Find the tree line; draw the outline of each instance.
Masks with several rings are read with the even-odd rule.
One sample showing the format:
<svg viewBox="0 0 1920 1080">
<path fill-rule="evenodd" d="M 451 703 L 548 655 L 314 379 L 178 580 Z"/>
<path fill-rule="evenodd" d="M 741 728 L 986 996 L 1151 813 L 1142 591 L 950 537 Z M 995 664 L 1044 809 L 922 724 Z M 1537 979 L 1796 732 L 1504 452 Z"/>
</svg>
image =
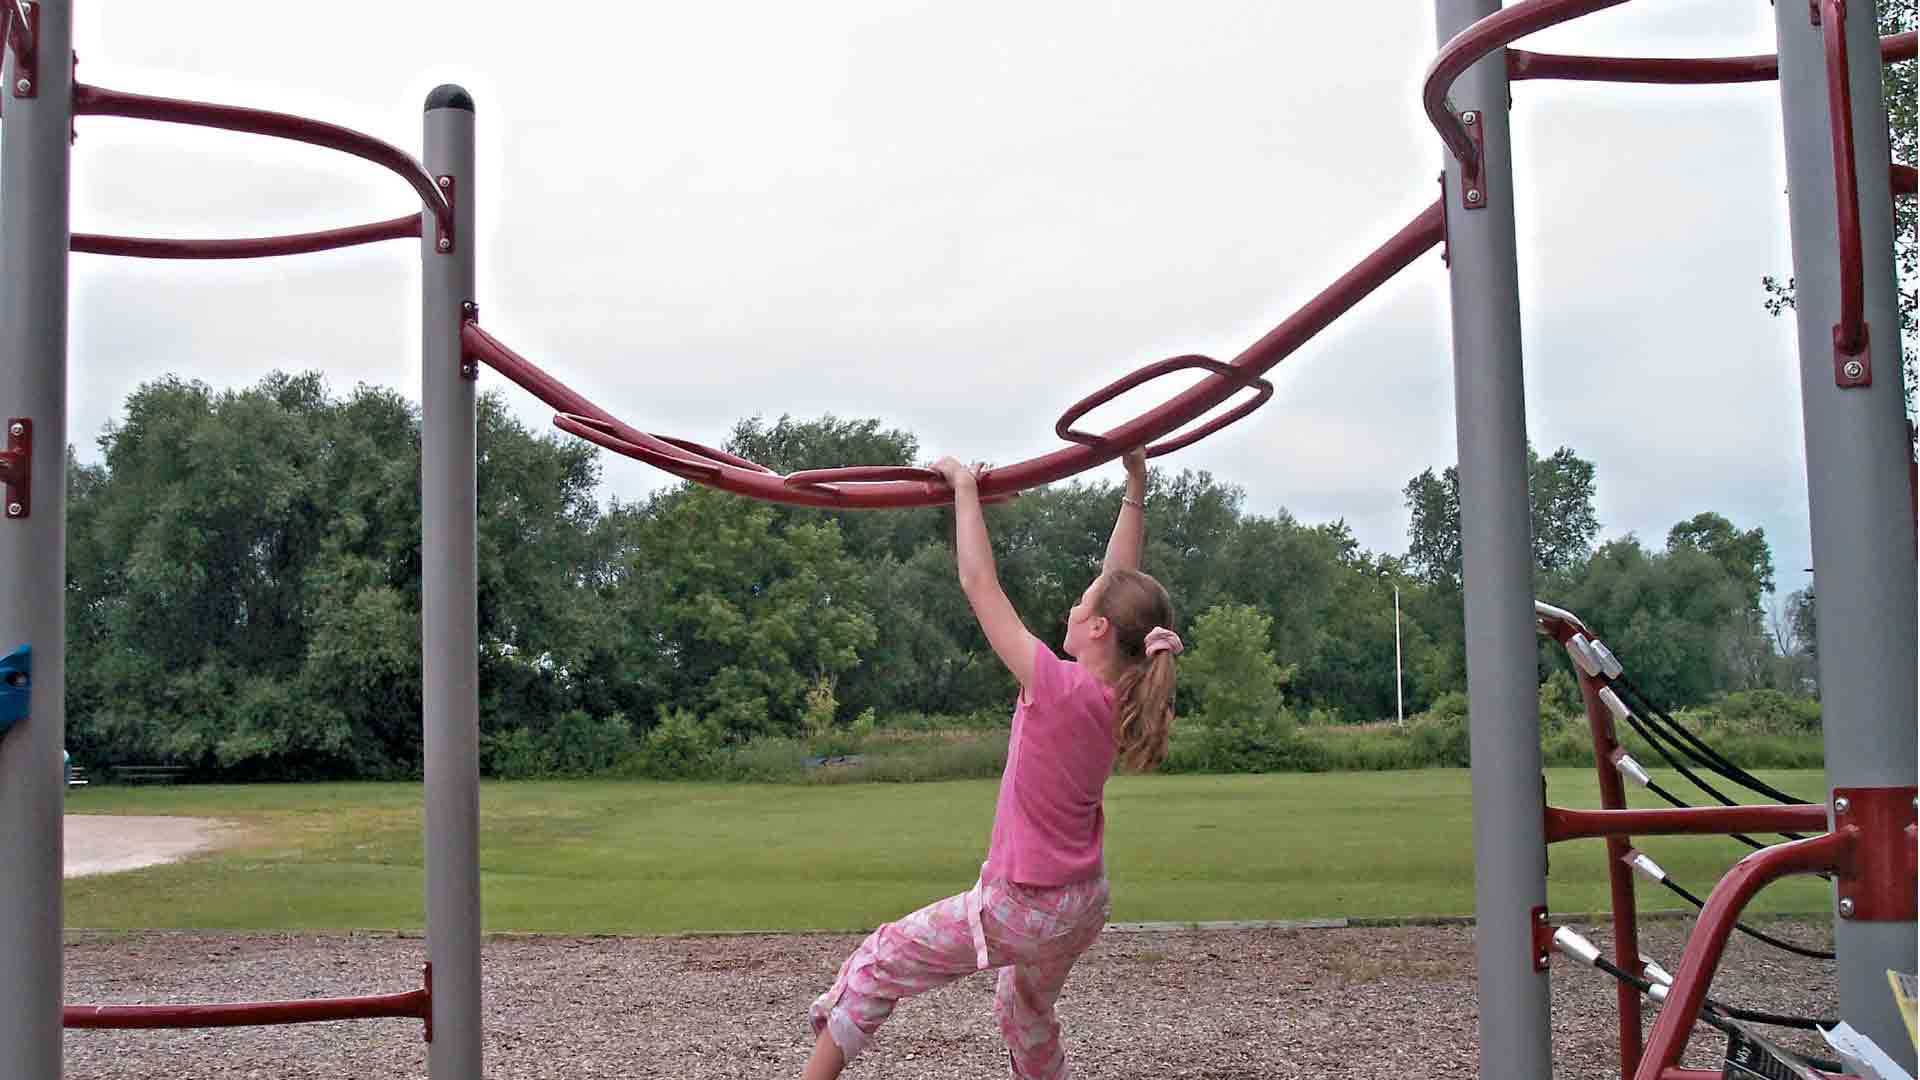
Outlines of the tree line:
<svg viewBox="0 0 1920 1080">
<path fill-rule="evenodd" d="M 79 762 L 171 762 L 225 778 L 406 778 L 421 772 L 420 570 L 419 461 L 419 410 L 392 390 L 364 385 L 340 397 L 316 374 L 273 374 L 251 388 L 223 391 L 171 377 L 140 386 L 87 465 L 69 450 L 68 743 Z M 478 403 L 479 667 L 483 748 L 494 759 L 533 753 L 549 764 L 638 739 L 664 758 L 680 747 L 1008 710 L 1014 688 L 977 629 L 953 575 L 950 510 L 837 512 L 769 505 L 683 483 L 636 502 L 598 502 L 599 452 L 581 441 L 525 428 L 492 392 Z M 1249 512 L 1242 490 L 1201 471 L 1151 472 L 1145 566 L 1168 584 L 1192 649 L 1181 709 L 1230 723 L 1249 671 L 1319 723 L 1368 723 L 1395 715 L 1394 589 L 1399 589 L 1407 712 L 1464 689 L 1456 472 L 1427 470 L 1406 484 L 1410 547 L 1401 555 L 1364 551 L 1343 522 L 1303 524 L 1285 510 Z M 1659 549 L 1628 536 L 1595 546 L 1594 467 L 1566 447 L 1531 461 L 1539 593 L 1580 614 L 1630 663 L 1640 684 L 1677 708 L 1745 688 L 1811 693 L 1810 604 L 1762 608 L 1774 582 L 1765 536 L 1708 511 L 1676 524 Z M 1036 490 L 987 512 L 1000 574 L 1016 609 L 1050 642 L 1082 587 L 1096 575 L 1118 504 L 1118 485 L 1074 480 Z M 724 448 L 783 472 L 848 463 L 913 464 L 922 456 L 915 436 L 874 419 L 741 419 Z M 1563 664 L 1543 648 L 1543 680 Z"/>
</svg>

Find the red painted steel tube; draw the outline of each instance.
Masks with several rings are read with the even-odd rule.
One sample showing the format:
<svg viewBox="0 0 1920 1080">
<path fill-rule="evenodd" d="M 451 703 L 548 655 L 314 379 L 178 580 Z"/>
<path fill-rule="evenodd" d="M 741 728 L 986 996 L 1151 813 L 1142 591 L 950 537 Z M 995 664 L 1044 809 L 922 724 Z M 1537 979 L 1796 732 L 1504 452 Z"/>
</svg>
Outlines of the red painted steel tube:
<svg viewBox="0 0 1920 1080">
<path fill-rule="evenodd" d="M 1514 81 L 1548 79 L 1680 85 L 1770 81 L 1778 78 L 1778 57 L 1770 54 L 1716 58 L 1628 58 L 1555 54 L 1508 50 L 1508 77 Z M 1879 39 L 1883 63 L 1915 58 L 1917 32 L 1911 31 Z"/>
<path fill-rule="evenodd" d="M 1604 838 L 1614 933 L 1614 961 L 1623 971 L 1639 971 L 1639 947 L 1637 933 L 1637 906 L 1631 867 L 1625 862 L 1631 847 L 1628 836 L 1612 834 Z M 1619 749 L 1610 712 L 1599 697 L 1600 682 L 1578 671 L 1580 687 L 1588 718 L 1602 807 L 1609 810 L 1626 809 L 1624 786 L 1619 770 L 1612 765 L 1614 752 Z M 1643 1053 L 1641 992 L 1625 982 L 1616 982 L 1617 1025 L 1622 1080 L 1629 1080 Z M 1563 631 L 1571 638 L 1572 630 Z"/>
<path fill-rule="evenodd" d="M 1445 218 L 1438 202 L 1427 207 L 1389 240 L 1231 362 L 1237 374 L 1211 376 L 1145 414 L 1102 434 L 1099 446 L 1075 445 L 1040 457 L 985 472 L 978 487 L 983 498 L 990 499 L 1061 479 L 1114 459 L 1130 447 L 1144 445 L 1200 417 L 1238 392 L 1249 378 L 1263 374 L 1442 239 Z M 463 343 L 467 351 L 559 412 L 555 425 L 606 448 L 646 462 L 682 478 L 767 501 L 841 509 L 860 509 L 937 505 L 950 502 L 950 492 L 913 479 L 839 485 L 819 482 L 790 488 L 785 478 L 753 463 L 638 430 L 622 422 L 526 360 L 471 321 L 462 328 Z"/>
<path fill-rule="evenodd" d="M 1846 355 L 1858 355 L 1866 346 L 1859 197 L 1855 159 L 1848 50 L 1845 33 L 1846 0 L 1821 0 L 1822 26 L 1825 46 L 1838 218 L 1840 265 L 1840 318 L 1833 331 L 1834 347 Z"/>
<path fill-rule="evenodd" d="M 63 1007 L 63 1027 L 70 1029 L 170 1029 L 292 1024 L 356 1019 L 401 1018 L 428 1019 L 432 1002 L 428 991 L 423 989 L 397 994 L 346 998 L 203 1005 L 68 1005 Z"/>
<path fill-rule="evenodd" d="M 1917 180 L 1915 167 L 1892 162 L 1890 166 L 1890 184 L 1894 195 L 1916 195 Z"/>
<path fill-rule="evenodd" d="M 420 162 L 395 146 L 353 130 L 299 116 L 249 108 L 147 96 L 82 84 L 74 86 L 74 115 L 107 115 L 215 128 L 271 136 L 341 151 L 382 166 L 405 179 L 450 235 L 453 228 L 453 211 L 447 198 Z"/>
<path fill-rule="evenodd" d="M 1691 932 L 1667 1000 L 1652 1029 L 1646 1053 L 1634 1080 L 1659 1080 L 1679 1062 L 1735 922 L 1750 899 L 1766 885 L 1787 875 L 1842 871 L 1851 863 L 1857 830 L 1845 829 L 1825 835 L 1776 845 L 1751 854 L 1730 869 L 1710 893 Z"/>
<path fill-rule="evenodd" d="M 1429 69 L 1423 85 L 1423 102 L 1428 116 L 1448 149 L 1462 162 L 1473 162 L 1479 157 L 1466 128 L 1446 99 L 1454 81 L 1478 60 L 1527 34 L 1626 2 L 1622 0 L 1521 0 L 1461 31 L 1442 47 Z"/>
<path fill-rule="evenodd" d="M 1630 810 L 1574 810 L 1552 807 L 1546 808 L 1546 831 L 1548 843 L 1608 836 L 1647 835 L 1723 835 L 1733 832 L 1823 831 L 1826 826 L 1826 808 L 1819 804 L 1779 805 L 1756 805 Z"/>
<path fill-rule="evenodd" d="M 1774 54 L 1717 58 L 1630 58 L 1552 54 L 1510 49 L 1507 54 L 1509 79 L 1516 81 L 1542 79 L 1684 85 L 1770 81 L 1778 78 L 1778 61 Z"/>
<path fill-rule="evenodd" d="M 70 248 L 73 252 L 160 259 L 242 259 L 306 253 L 394 239 L 419 238 L 422 217 L 417 213 L 379 222 L 318 232 L 243 239 L 182 239 L 129 237 L 80 233 L 71 234 Z"/>
</svg>

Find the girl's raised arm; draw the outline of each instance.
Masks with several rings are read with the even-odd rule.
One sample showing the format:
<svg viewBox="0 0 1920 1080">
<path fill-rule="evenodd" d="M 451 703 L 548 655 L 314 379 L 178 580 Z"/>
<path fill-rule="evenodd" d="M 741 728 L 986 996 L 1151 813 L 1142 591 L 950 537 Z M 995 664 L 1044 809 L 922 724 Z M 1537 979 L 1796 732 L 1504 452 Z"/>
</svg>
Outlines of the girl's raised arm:
<svg viewBox="0 0 1920 1080">
<path fill-rule="evenodd" d="M 1024 689 L 1031 680 L 1037 639 L 1030 633 L 1007 598 L 999 582 L 978 495 L 976 469 L 970 469 L 949 456 L 929 467 L 940 474 L 953 489 L 956 524 L 955 549 L 960 583 L 972 609 L 994 651 Z"/>
<path fill-rule="evenodd" d="M 1136 448 L 1123 455 L 1122 459 L 1127 472 L 1126 489 L 1104 560 L 1103 571 L 1110 572 L 1118 569 L 1139 570 L 1144 542 L 1144 503 L 1146 470 L 1144 449 Z"/>
</svg>

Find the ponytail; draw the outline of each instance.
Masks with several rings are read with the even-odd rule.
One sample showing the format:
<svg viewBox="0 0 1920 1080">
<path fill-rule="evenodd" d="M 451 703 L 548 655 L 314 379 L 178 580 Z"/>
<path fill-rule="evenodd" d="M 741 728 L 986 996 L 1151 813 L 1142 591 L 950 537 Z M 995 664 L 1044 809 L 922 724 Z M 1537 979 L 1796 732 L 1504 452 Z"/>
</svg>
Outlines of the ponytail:
<svg viewBox="0 0 1920 1080">
<path fill-rule="evenodd" d="M 1184 647 L 1171 628 L 1174 622 L 1171 602 L 1164 587 L 1153 578 L 1136 570 L 1113 570 L 1104 575 L 1095 609 L 1114 626 L 1116 648 L 1128 666 L 1115 688 L 1114 738 L 1121 765 L 1139 773 L 1156 769 L 1167 756 L 1174 711 L 1176 679 L 1175 657 Z"/>
<path fill-rule="evenodd" d="M 1176 675 L 1173 653 L 1169 650 L 1157 652 L 1123 676 L 1116 690 L 1115 735 L 1118 757 L 1127 769 L 1137 772 L 1151 771 L 1163 763 L 1167 755 L 1174 710 Z"/>
</svg>

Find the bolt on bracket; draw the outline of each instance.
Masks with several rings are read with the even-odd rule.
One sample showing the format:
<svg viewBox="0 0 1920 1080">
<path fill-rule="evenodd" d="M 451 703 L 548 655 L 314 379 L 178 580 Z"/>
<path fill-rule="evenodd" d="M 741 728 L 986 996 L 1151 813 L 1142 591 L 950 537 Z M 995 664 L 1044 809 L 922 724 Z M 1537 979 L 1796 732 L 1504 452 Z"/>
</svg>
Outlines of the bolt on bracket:
<svg viewBox="0 0 1920 1080">
<path fill-rule="evenodd" d="M 1543 905 L 1537 905 L 1531 909 L 1529 918 L 1533 951 L 1533 970 L 1543 972 L 1549 970 L 1550 957 L 1554 948 L 1554 928 L 1549 924 L 1548 909 Z"/>
<path fill-rule="evenodd" d="M 1855 353 L 1847 353 L 1840 344 L 1843 328 L 1841 324 L 1836 323 L 1833 328 L 1835 344 L 1834 353 L 1834 371 L 1835 385 L 1841 389 L 1871 387 L 1872 377 L 1869 325 L 1862 321 L 1859 347 Z"/>
<path fill-rule="evenodd" d="M 0 486 L 4 486 L 4 511 L 6 519 L 24 519 L 30 516 L 31 508 L 32 423 L 29 418 L 16 417 L 8 419 L 6 449 L 0 452 Z"/>
<path fill-rule="evenodd" d="M 1483 115 L 1477 110 L 1467 110 L 1460 113 L 1460 118 L 1475 149 L 1474 157 L 1470 160 L 1462 159 L 1461 164 L 1461 181 L 1463 205 L 1466 210 L 1480 210 L 1486 207 L 1488 200 L 1484 182 L 1484 124 L 1480 122 Z"/>
<path fill-rule="evenodd" d="M 459 372 L 462 378 L 469 381 L 477 381 L 480 362 L 478 358 L 467 352 L 463 345 L 460 351 Z M 460 320 L 463 326 L 469 322 L 478 326 L 479 310 L 476 302 L 469 300 L 462 303 Z"/>
<path fill-rule="evenodd" d="M 455 243 L 450 222 L 441 221 L 436 214 L 436 235 L 435 252 L 442 255 L 451 253 L 454 249 Z M 451 175 L 440 175 L 436 178 L 436 184 L 445 197 L 450 210 L 457 205 L 455 201 L 457 186 L 456 178 Z"/>
</svg>

